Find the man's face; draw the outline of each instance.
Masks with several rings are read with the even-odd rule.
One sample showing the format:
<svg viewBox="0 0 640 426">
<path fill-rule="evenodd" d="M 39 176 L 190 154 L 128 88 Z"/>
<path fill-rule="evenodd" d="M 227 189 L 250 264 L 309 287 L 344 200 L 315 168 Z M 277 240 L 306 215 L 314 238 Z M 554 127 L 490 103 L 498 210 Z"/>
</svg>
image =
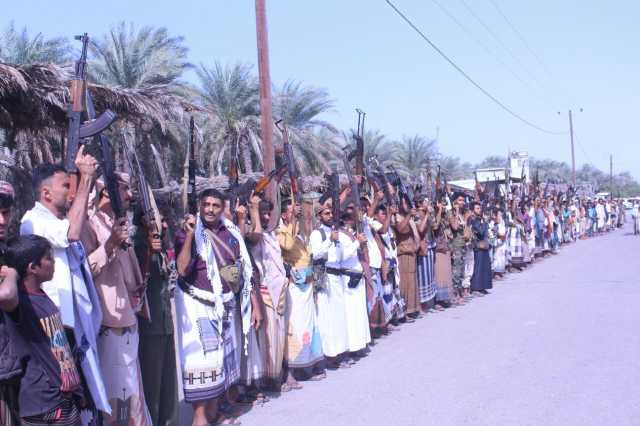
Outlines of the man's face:
<svg viewBox="0 0 640 426">
<path fill-rule="evenodd" d="M 294 215 L 293 209 L 293 205 L 289 204 L 286 209 L 281 212 L 281 216 L 284 222 L 291 223 L 293 219 Z"/>
<path fill-rule="evenodd" d="M 332 211 L 329 209 L 324 209 L 320 214 L 320 220 L 324 225 L 328 226 L 332 225 L 333 221 Z"/>
<path fill-rule="evenodd" d="M 68 174 L 64 172 L 56 172 L 54 175 L 44 181 L 42 187 L 42 192 L 44 199 L 48 202 L 57 210 L 66 214 L 70 207 L 73 199 L 69 198 L 70 184 L 70 180 Z"/>
<path fill-rule="evenodd" d="M 379 210 L 376 214 L 376 220 L 381 223 L 385 223 L 387 218 L 387 215 L 386 210 Z"/>
<path fill-rule="evenodd" d="M 475 206 L 474 204 L 473 212 L 476 217 L 481 217 L 481 206 L 477 204 Z"/>
<path fill-rule="evenodd" d="M 0 240 L 6 239 L 8 235 L 8 229 L 11 219 L 12 211 L 12 207 L 7 207 L 9 208 L 4 208 L 0 209 Z"/>
<path fill-rule="evenodd" d="M 200 202 L 200 216 L 202 220 L 205 225 L 211 225 L 217 223 L 221 220 L 224 206 L 223 200 L 210 196 L 203 198 Z"/>
<path fill-rule="evenodd" d="M 271 215 L 271 211 L 269 210 L 260 210 L 260 218 L 263 229 L 267 228 L 270 222 Z"/>
<path fill-rule="evenodd" d="M 455 199 L 455 204 L 458 208 L 462 208 L 464 205 L 464 197 L 460 196 Z"/>
<path fill-rule="evenodd" d="M 133 199 L 133 194 L 129 184 L 124 182 L 119 182 L 119 191 L 123 209 L 126 211 L 130 209 L 131 203 Z"/>
<path fill-rule="evenodd" d="M 45 282 L 50 281 L 53 277 L 55 268 L 54 267 L 54 260 L 52 255 L 51 250 L 48 250 L 44 257 L 40 260 L 39 265 L 34 265 L 34 269 L 33 271 L 37 278 L 39 282 Z"/>
<path fill-rule="evenodd" d="M 121 203 L 123 210 L 126 211 L 130 209 L 131 203 L 133 199 L 133 194 L 129 185 L 130 184 L 120 181 L 118 183 L 118 190 Z M 102 192 L 101 195 L 107 199 L 109 199 L 109 194 L 105 187 Z"/>
</svg>

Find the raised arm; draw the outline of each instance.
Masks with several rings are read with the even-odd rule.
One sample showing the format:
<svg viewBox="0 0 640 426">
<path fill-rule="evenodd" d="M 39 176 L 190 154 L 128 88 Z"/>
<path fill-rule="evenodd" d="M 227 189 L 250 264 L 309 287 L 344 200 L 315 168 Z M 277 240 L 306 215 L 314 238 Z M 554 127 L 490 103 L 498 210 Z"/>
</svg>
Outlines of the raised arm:
<svg viewBox="0 0 640 426">
<path fill-rule="evenodd" d="M 76 194 L 71 207 L 68 212 L 67 217 L 69 221 L 68 241 L 79 241 L 84 224 L 87 218 L 87 212 L 89 195 L 93 185 L 96 176 L 97 164 L 97 160 L 90 155 L 84 153 L 84 144 L 79 150 L 75 161 L 80 177 Z"/>
<path fill-rule="evenodd" d="M 18 292 L 17 287 L 18 275 L 16 270 L 3 265 L 0 271 L 0 309 L 6 312 L 11 312 L 15 310 L 18 305 Z"/>
</svg>

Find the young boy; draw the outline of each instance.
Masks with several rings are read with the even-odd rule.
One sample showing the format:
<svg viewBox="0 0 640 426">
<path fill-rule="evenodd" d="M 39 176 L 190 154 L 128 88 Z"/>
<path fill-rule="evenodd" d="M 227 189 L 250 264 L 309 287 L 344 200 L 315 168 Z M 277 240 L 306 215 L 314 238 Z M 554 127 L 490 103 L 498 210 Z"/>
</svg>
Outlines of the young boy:
<svg viewBox="0 0 640 426">
<path fill-rule="evenodd" d="M 7 249 L 6 260 L 8 266 L 15 269 L 19 277 L 17 281 L 17 291 L 0 292 L 0 308 L 4 311 L 8 331 L 16 352 L 22 364 L 24 373 L 21 379 L 19 398 L 20 415 L 23 425 L 42 424 L 81 425 L 78 404 L 82 397 L 81 379 L 62 323 L 59 310 L 40 287 L 42 283 L 51 280 L 54 272 L 54 263 L 50 244 L 45 238 L 35 235 L 21 236 Z M 15 285 L 15 281 L 5 280 L 2 285 L 11 286 Z"/>
</svg>

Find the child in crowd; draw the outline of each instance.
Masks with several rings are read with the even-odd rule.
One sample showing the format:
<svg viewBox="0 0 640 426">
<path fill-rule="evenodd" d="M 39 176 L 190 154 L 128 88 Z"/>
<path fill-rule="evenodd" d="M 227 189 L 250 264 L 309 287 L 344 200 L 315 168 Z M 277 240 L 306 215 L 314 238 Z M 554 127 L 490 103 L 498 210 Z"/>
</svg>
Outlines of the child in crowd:
<svg viewBox="0 0 640 426">
<path fill-rule="evenodd" d="M 0 285 L 4 287 L 0 293 L 0 308 L 4 311 L 5 319 L 10 337 L 23 368 L 24 373 L 21 379 L 19 397 L 20 416 L 24 425 L 48 424 L 55 425 L 80 425 L 80 405 L 82 398 L 82 388 L 80 375 L 63 326 L 58 308 L 41 288 L 41 284 L 52 279 L 54 271 L 54 263 L 50 243 L 44 238 L 35 235 L 21 236 L 8 248 L 5 258 L 8 267 L 12 268 L 17 272 L 18 280 L 4 280 Z"/>
</svg>

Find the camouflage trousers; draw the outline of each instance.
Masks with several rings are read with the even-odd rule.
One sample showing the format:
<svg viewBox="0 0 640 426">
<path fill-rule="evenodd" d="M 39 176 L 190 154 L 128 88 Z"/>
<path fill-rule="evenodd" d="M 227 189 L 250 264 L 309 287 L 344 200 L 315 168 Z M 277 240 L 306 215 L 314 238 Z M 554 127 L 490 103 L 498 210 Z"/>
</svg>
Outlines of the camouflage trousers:
<svg viewBox="0 0 640 426">
<path fill-rule="evenodd" d="M 462 292 L 465 272 L 465 251 L 463 247 L 453 247 L 452 252 L 452 282 L 454 290 L 458 293 Z"/>
</svg>

